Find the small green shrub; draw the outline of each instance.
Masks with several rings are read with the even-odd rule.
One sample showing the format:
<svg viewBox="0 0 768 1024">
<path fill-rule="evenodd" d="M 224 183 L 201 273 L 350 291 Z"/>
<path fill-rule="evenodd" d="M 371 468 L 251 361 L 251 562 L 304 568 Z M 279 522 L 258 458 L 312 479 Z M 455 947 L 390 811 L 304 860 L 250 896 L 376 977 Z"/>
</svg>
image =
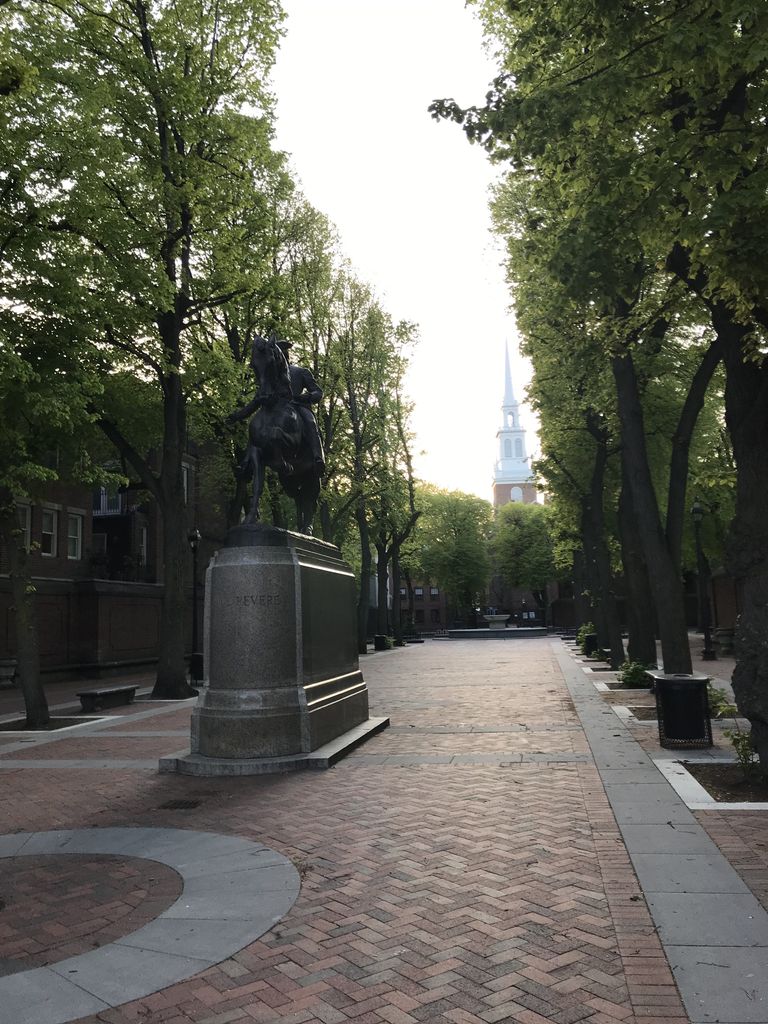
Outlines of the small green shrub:
<svg viewBox="0 0 768 1024">
<path fill-rule="evenodd" d="M 640 688 L 649 686 L 649 680 L 646 674 L 646 670 L 650 667 L 642 663 L 634 661 L 625 661 L 619 669 L 617 678 L 622 687 L 631 688 Z"/>
<path fill-rule="evenodd" d="M 710 714 L 714 718 L 735 717 L 737 713 L 737 707 L 729 701 L 726 690 L 722 688 L 717 687 L 710 681 L 707 686 L 708 699 Z"/>
<path fill-rule="evenodd" d="M 736 729 L 724 730 L 724 734 L 730 741 L 733 746 L 745 780 L 749 781 L 757 776 L 759 767 L 759 760 L 752 741 L 751 733 L 742 731 L 736 722 Z"/>
<path fill-rule="evenodd" d="M 576 639 L 578 645 L 583 653 L 585 653 L 586 641 L 586 636 L 597 632 L 594 623 L 588 622 L 581 625 L 578 629 Z"/>
</svg>

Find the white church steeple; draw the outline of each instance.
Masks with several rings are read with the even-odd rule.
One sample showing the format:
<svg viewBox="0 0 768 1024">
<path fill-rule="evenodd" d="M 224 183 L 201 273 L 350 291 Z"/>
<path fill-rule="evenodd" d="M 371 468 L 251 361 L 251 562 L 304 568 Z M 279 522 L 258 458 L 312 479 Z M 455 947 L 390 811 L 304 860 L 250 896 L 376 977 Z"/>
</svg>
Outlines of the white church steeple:
<svg viewBox="0 0 768 1024">
<path fill-rule="evenodd" d="M 526 433 L 520 422 L 519 405 L 514 395 L 508 345 L 505 345 L 505 370 L 504 393 L 502 408 L 502 425 L 497 432 L 497 454 L 493 479 L 493 491 L 494 505 L 501 505 L 511 501 L 536 502 L 536 491 L 532 478 L 526 447 Z"/>
</svg>

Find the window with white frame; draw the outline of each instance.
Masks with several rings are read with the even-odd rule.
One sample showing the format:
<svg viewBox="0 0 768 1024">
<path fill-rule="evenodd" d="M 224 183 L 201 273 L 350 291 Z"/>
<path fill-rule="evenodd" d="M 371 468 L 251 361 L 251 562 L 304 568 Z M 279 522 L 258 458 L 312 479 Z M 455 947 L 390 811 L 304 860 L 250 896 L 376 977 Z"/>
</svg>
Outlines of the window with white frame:
<svg viewBox="0 0 768 1024">
<path fill-rule="evenodd" d="M 22 534 L 21 541 L 22 545 L 25 550 L 29 551 L 31 544 L 31 506 L 26 504 L 20 504 L 16 506 L 19 525 Z"/>
<path fill-rule="evenodd" d="M 70 560 L 80 560 L 82 556 L 83 524 L 83 516 L 79 514 L 71 513 L 67 515 L 67 558 Z"/>
<path fill-rule="evenodd" d="M 51 508 L 43 508 L 41 520 L 41 554 L 48 557 L 55 557 L 57 554 L 58 530 L 58 510 Z"/>
</svg>

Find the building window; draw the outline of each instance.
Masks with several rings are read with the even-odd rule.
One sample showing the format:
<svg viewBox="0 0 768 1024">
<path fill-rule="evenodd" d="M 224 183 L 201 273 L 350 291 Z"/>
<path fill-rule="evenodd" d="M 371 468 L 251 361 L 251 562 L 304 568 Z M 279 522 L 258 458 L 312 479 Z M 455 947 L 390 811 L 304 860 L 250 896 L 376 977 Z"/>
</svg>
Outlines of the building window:
<svg viewBox="0 0 768 1024">
<path fill-rule="evenodd" d="M 417 609 L 414 613 L 414 622 L 424 624 L 424 609 Z"/>
<path fill-rule="evenodd" d="M 406 598 L 407 596 L 407 591 L 405 587 L 401 587 L 400 590 L 400 594 L 401 598 Z"/>
<path fill-rule="evenodd" d="M 182 475 L 183 497 L 184 504 L 188 505 L 189 489 L 189 468 L 186 464 L 182 464 Z"/>
<path fill-rule="evenodd" d="M 29 551 L 31 544 L 31 506 L 21 504 L 17 506 L 17 513 L 19 525 L 22 535 L 21 540 L 22 546 L 25 550 Z"/>
<path fill-rule="evenodd" d="M 439 588 L 437 587 L 430 587 L 430 596 L 431 598 L 435 598 L 439 597 Z"/>
<path fill-rule="evenodd" d="M 67 519 L 67 558 L 70 560 L 80 560 L 82 556 L 83 516 L 78 514 L 68 514 Z"/>
<path fill-rule="evenodd" d="M 434 608 L 430 610 L 430 619 L 431 623 L 436 624 L 440 624 L 441 619 L 440 616 L 440 608 Z"/>
<path fill-rule="evenodd" d="M 516 486 L 512 486 L 510 494 L 510 500 L 513 502 L 521 502 L 523 498 L 523 493 L 521 488 Z"/>
<path fill-rule="evenodd" d="M 55 509 L 43 508 L 42 513 L 41 546 L 41 552 L 44 556 L 55 557 L 57 552 L 58 514 Z"/>
<path fill-rule="evenodd" d="M 423 587 L 414 587 L 414 596 L 415 600 L 423 600 L 424 596 L 424 591 Z"/>
<path fill-rule="evenodd" d="M 504 458 L 512 458 L 512 441 L 508 438 L 504 440 Z"/>
<path fill-rule="evenodd" d="M 523 451 L 522 440 L 518 438 L 515 441 L 515 458 L 523 458 Z"/>
<path fill-rule="evenodd" d="M 146 525 L 140 527 L 139 532 L 138 557 L 140 566 L 146 567 L 147 563 L 148 547 L 148 530 Z"/>
</svg>

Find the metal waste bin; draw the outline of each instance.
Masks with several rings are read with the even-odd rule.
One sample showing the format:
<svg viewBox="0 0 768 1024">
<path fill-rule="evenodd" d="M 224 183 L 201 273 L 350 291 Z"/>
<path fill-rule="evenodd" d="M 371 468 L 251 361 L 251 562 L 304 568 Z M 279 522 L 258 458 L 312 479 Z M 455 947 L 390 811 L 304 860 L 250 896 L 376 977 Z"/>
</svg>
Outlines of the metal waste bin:
<svg viewBox="0 0 768 1024">
<path fill-rule="evenodd" d="M 588 657 L 596 653 L 598 649 L 598 638 L 596 633 L 592 633 L 590 634 L 586 634 L 584 638 L 584 655 Z"/>
<path fill-rule="evenodd" d="M 668 674 L 656 671 L 647 671 L 648 675 L 653 679 L 658 721 L 659 738 L 662 747 L 669 749 L 693 749 L 713 746 L 707 687 L 710 678 L 702 673 L 684 674 Z"/>
</svg>

